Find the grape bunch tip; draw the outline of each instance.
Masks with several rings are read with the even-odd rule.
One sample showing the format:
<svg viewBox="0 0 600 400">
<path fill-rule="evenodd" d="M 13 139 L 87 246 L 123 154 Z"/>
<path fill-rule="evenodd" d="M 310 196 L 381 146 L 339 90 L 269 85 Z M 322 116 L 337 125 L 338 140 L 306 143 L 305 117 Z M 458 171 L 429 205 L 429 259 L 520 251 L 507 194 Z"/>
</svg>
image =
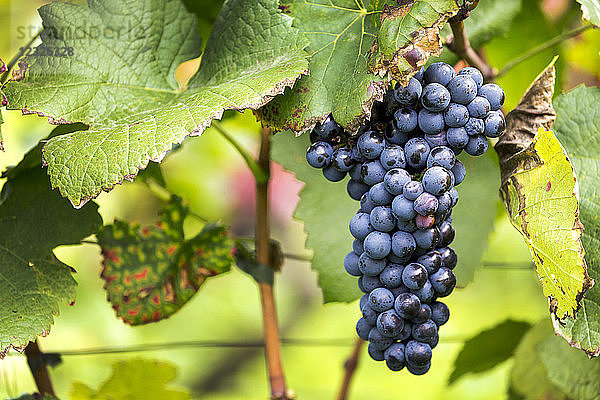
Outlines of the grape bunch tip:
<svg viewBox="0 0 600 400">
<path fill-rule="evenodd" d="M 449 64 L 437 62 L 421 70 L 403 87 L 387 90 L 382 102 L 373 104 L 371 118 L 362 125 L 357 134 L 351 135 L 336 123 L 332 115 L 313 129 L 310 135 L 311 144 L 306 153 L 307 164 L 320 169 L 327 180 L 335 182 L 343 180 L 348 174 L 347 193 L 353 199 L 360 202 L 360 208 L 350 221 L 349 230 L 354 239 L 351 252 L 344 258 L 344 268 L 349 274 L 358 278 L 358 286 L 364 294 L 360 300 L 361 317 L 355 326 L 359 337 L 369 342 L 368 353 L 375 361 L 384 361 L 390 370 L 399 371 L 405 368 L 414 375 L 423 375 L 430 369 L 433 349 L 439 342 L 438 328 L 448 321 L 450 314 L 448 307 L 438 299 L 448 296 L 457 284 L 453 270 L 457 264 L 457 254 L 450 246 L 455 236 L 452 220 L 452 210 L 459 198 L 456 188 L 465 179 L 466 168 L 456 156 L 463 151 L 473 157 L 486 153 L 489 138 L 498 138 L 505 130 L 505 120 L 501 108 L 504 102 L 504 91 L 493 83 L 484 84 L 481 72 L 473 67 L 465 67 L 457 73 Z"/>
</svg>

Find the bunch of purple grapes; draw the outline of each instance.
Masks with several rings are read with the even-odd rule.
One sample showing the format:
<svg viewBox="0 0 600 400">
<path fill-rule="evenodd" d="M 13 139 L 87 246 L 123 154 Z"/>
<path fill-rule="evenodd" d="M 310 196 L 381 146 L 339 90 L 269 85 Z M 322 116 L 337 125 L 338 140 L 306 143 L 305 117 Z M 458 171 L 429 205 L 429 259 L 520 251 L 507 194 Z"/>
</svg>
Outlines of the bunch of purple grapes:
<svg viewBox="0 0 600 400">
<path fill-rule="evenodd" d="M 434 63 L 411 78 L 407 86 L 389 90 L 382 101 L 374 104 L 370 121 L 365 122 L 357 134 L 351 136 L 330 116 L 311 131 L 311 144 L 306 153 L 307 163 L 316 168 L 321 168 L 326 179 L 336 182 L 350 175 L 346 190 L 351 198 L 360 202 L 360 208 L 348 225 L 354 238 L 353 249 L 344 259 L 344 267 L 350 275 L 358 277 L 358 286 L 365 294 L 360 301 L 362 316 L 355 327 L 360 338 L 369 341 L 368 352 L 375 361 L 385 361 L 389 369 L 399 371 L 405 367 L 417 376 L 430 370 L 432 353 L 439 340 L 438 329 L 449 320 L 449 308 L 439 299 L 449 295 L 457 284 L 453 270 L 457 264 L 457 253 L 449 247 L 455 236 L 452 220 L 452 210 L 459 198 L 456 188 L 465 178 L 466 168 L 455 156 L 463 151 L 472 156 L 482 155 L 488 148 L 488 138 L 500 137 L 505 128 L 505 119 L 500 109 L 504 102 L 504 92 L 497 84 L 483 84 L 483 76 L 477 68 L 467 67 L 457 73 L 448 63 Z"/>
</svg>

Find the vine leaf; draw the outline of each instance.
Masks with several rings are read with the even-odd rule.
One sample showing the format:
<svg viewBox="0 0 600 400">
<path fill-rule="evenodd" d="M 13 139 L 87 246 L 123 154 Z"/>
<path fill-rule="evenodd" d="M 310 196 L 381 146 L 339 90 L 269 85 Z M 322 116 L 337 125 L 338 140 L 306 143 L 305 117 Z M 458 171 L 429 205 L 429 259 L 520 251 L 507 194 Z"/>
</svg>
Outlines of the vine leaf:
<svg viewBox="0 0 600 400">
<path fill-rule="evenodd" d="M 565 393 L 550 380 L 547 371 L 541 358 L 541 354 L 538 350 L 539 345 L 546 339 L 551 337 L 560 343 L 561 340 L 552 334 L 552 327 L 548 319 L 543 319 L 526 332 L 519 344 L 514 353 L 514 362 L 510 374 L 510 391 L 516 395 L 508 398 L 518 398 L 535 400 L 539 399 L 556 400 L 567 400 L 571 398 Z"/>
<path fill-rule="evenodd" d="M 600 139 L 598 135 L 600 131 L 600 113 L 597 106 L 600 101 L 600 89 L 595 88 L 578 87 L 567 93 L 557 96 L 555 103 L 557 118 L 554 127 L 557 137 L 565 148 L 576 173 L 579 186 L 579 196 L 580 218 L 584 226 L 582 241 L 586 250 L 585 258 L 589 273 L 596 283 L 583 297 L 581 308 L 576 314 L 574 319 L 570 318 L 560 321 L 555 319 L 554 323 L 557 333 L 565 338 L 572 346 L 582 349 L 591 356 L 598 356 L 600 352 L 600 224 L 598 217 L 600 213 L 600 198 L 598 192 L 600 185 Z"/>
<path fill-rule="evenodd" d="M 358 203 L 348 197 L 346 192 L 345 181 L 334 183 L 325 180 L 319 172 L 308 165 L 304 157 L 306 150 L 310 143 L 308 135 L 303 135 L 296 138 L 290 131 L 277 134 L 273 139 L 272 158 L 287 170 L 292 171 L 297 179 L 305 184 L 299 195 L 300 200 L 294 213 L 295 218 L 303 221 L 305 230 L 307 234 L 306 246 L 313 250 L 312 269 L 318 273 L 318 284 L 322 290 L 325 303 L 338 301 L 349 302 L 355 300 L 362 294 L 357 287 L 356 279 L 348 275 L 343 266 L 344 257 L 351 249 L 351 238 L 348 228 L 348 222 L 359 207 Z"/>
<path fill-rule="evenodd" d="M 584 257 L 585 252 L 581 240 L 583 226 L 579 218 L 578 202 L 576 196 L 577 187 L 573 169 L 560 143 L 551 131 L 547 130 L 554 121 L 555 114 L 551 104 L 554 81 L 554 63 L 556 58 L 534 82 L 524 95 L 519 104 L 507 117 L 507 132 L 497 144 L 496 149 L 499 153 L 502 179 L 501 194 L 512 224 L 520 232 L 531 251 L 544 294 L 550 299 L 550 311 L 558 318 L 574 315 L 580 305 L 580 300 L 593 283 L 587 273 Z"/>
<path fill-rule="evenodd" d="M 600 392 L 600 360 L 596 359 L 590 359 L 580 352 L 570 347 L 554 335 L 550 335 L 542 342 L 536 348 L 544 366 L 548 372 L 548 379 L 563 391 L 569 394 L 571 398 L 578 399 L 597 399 Z"/>
<path fill-rule="evenodd" d="M 481 373 L 489 370 L 512 357 L 521 339 L 531 327 L 530 323 L 519 321 L 507 320 L 492 328 L 481 332 L 466 341 L 454 363 L 454 368 L 449 378 L 449 384 L 452 384 L 467 373 Z"/>
<path fill-rule="evenodd" d="M 2 189 L 0 199 L 0 322 L 0 359 L 12 348 L 21 350 L 38 336 L 48 334 L 54 319 L 59 313 L 59 306 L 71 304 L 75 301 L 75 293 L 76 283 L 72 276 L 73 270 L 55 257 L 51 250 L 60 245 L 78 244 L 81 240 L 97 231 L 103 225 L 95 203 L 77 212 L 63 201 L 57 193 L 48 191 L 48 178 L 40 167 L 26 168 L 27 160 L 34 158 L 40 159 L 40 149 L 37 147 L 25 157 L 24 162 L 3 176 L 8 178 Z"/>
<path fill-rule="evenodd" d="M 187 400 L 191 398 L 189 393 L 180 389 L 171 388 L 170 384 L 177 378 L 177 369 L 172 363 L 156 360 L 134 359 L 125 361 L 120 361 L 114 364 L 112 375 L 97 389 L 93 389 L 83 383 L 77 382 L 73 383 L 70 395 L 70 400 L 117 399 L 137 399 L 142 398 L 146 400 Z"/>
<path fill-rule="evenodd" d="M 291 27 L 292 19 L 279 11 L 276 0 L 261 0 L 250 2 L 231 0 L 224 5 L 216 20 L 198 71 L 185 88 L 179 88 L 174 75 L 175 68 L 182 62 L 200 56 L 200 39 L 197 33 L 197 19 L 177 0 L 123 2 L 118 0 L 110 0 L 103 2 L 90 2 L 90 8 L 57 2 L 41 7 L 39 12 L 43 22 L 42 47 L 71 47 L 74 55 L 66 57 L 43 56 L 26 58 L 27 70 L 21 80 L 8 82 L 6 89 L 10 108 L 48 116 L 52 123 L 75 121 L 90 123 L 90 130 L 53 138 L 44 147 L 43 155 L 51 180 L 52 187 L 56 188 L 77 207 L 127 179 L 131 179 L 151 161 L 161 161 L 173 144 L 180 143 L 187 135 L 199 136 L 214 118 L 220 118 L 224 110 L 258 108 L 289 86 L 303 73 L 307 72 L 307 54 L 303 49 L 309 44 L 299 31 Z M 108 33 L 95 38 L 89 37 L 91 26 Z M 89 34 L 81 38 L 67 33 L 81 31 Z"/>
<path fill-rule="evenodd" d="M 391 79 L 405 81 L 422 66 L 430 55 L 440 55 L 442 46 L 439 36 L 439 27 L 459 9 L 455 0 L 373 1 L 366 8 L 362 1 L 344 0 L 333 2 L 326 0 L 285 0 L 280 3 L 283 10 L 294 17 L 293 25 L 303 31 L 310 41 L 310 75 L 301 77 L 293 87 L 258 111 L 259 118 L 266 124 L 280 130 L 290 129 L 296 132 L 305 132 L 332 112 L 337 122 L 351 131 L 356 131 L 364 118 L 369 116 L 373 102 L 382 98 L 384 90 Z"/>
<path fill-rule="evenodd" d="M 595 25 L 600 27 L 600 4 L 595 0 L 577 0 L 577 2 L 581 4 L 582 16 L 583 19 L 588 21 Z"/>
<path fill-rule="evenodd" d="M 577 189 L 573 169 L 562 147 L 552 132 L 540 129 L 528 151 L 537 156 L 541 165 L 515 173 L 501 189 L 502 196 L 513 225 L 523 236 L 531 251 L 544 293 L 550 300 L 551 313 L 559 318 L 573 315 L 579 307 L 583 295 L 594 283 L 587 274 L 581 237 L 583 226 L 579 220 L 577 199 L 575 193 Z"/>
<path fill-rule="evenodd" d="M 455 269 L 457 280 L 457 285 L 464 287 L 472 281 L 476 270 L 481 266 L 481 259 L 486 250 L 489 236 L 493 231 L 499 201 L 497 187 L 499 175 L 497 158 L 492 152 L 488 152 L 482 156 L 478 157 L 464 156 L 460 157 L 466 168 L 467 172 L 465 183 L 457 187 L 459 194 L 459 201 L 453 210 L 453 219 L 452 223 L 457 233 L 451 246 L 459 256 L 459 268 Z M 478 207 L 471 206 L 478 203 Z"/>
<path fill-rule="evenodd" d="M 189 209 L 183 205 L 181 198 L 173 196 L 162 211 L 160 221 L 154 226 L 143 226 L 116 220 L 114 224 L 105 226 L 97 235 L 103 258 L 103 269 L 101 276 L 104 281 L 108 300 L 125 323 L 132 325 L 138 325 L 157 321 L 170 317 L 192 298 L 206 279 L 228 271 L 233 261 L 233 243 L 224 226 L 215 223 L 206 225 L 200 233 L 191 239 L 185 240 L 183 229 L 183 223 Z"/>
</svg>

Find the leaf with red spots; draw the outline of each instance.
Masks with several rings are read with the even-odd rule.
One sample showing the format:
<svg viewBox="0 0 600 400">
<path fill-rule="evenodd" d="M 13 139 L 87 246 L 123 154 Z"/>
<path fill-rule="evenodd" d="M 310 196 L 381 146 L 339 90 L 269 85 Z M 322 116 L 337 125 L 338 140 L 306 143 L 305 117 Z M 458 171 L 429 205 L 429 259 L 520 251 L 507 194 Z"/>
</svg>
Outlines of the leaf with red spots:
<svg viewBox="0 0 600 400">
<path fill-rule="evenodd" d="M 113 225 L 105 226 L 98 235 L 103 257 L 103 270 L 101 276 L 104 280 L 108 298 L 119 317 L 128 324 L 135 325 L 158 321 L 167 318 L 179 310 L 198 290 L 206 278 L 228 271 L 233 261 L 233 243 L 224 226 L 215 223 L 206 225 L 200 233 L 191 239 L 184 239 L 183 222 L 188 213 L 188 209 L 179 197 L 173 196 L 162 212 L 160 221 L 154 226 L 144 226 L 116 220 Z"/>
</svg>

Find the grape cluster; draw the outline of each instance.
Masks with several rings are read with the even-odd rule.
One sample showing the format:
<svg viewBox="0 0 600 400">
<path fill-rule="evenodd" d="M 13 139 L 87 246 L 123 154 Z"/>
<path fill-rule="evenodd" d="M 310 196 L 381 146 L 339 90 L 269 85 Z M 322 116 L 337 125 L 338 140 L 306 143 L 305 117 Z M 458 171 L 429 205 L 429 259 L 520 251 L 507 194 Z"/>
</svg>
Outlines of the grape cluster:
<svg viewBox="0 0 600 400">
<path fill-rule="evenodd" d="M 382 102 L 374 103 L 370 120 L 365 122 L 356 135 L 350 136 L 331 116 L 313 129 L 306 157 L 310 166 L 321 169 L 325 178 L 331 181 L 340 181 L 348 175 L 347 192 L 351 198 L 360 202 L 360 208 L 348 225 L 354 238 L 353 249 L 344 259 L 344 267 L 350 275 L 358 277 L 358 286 L 365 293 L 360 300 L 362 316 L 356 326 L 358 336 L 369 342 L 368 352 L 375 361 L 385 361 L 389 369 L 399 371 L 405 367 L 416 376 L 426 373 L 430 369 L 432 352 L 439 340 L 438 329 L 449 320 L 449 308 L 438 299 L 449 295 L 457 284 L 453 270 L 457 264 L 457 254 L 449 246 L 455 236 L 451 213 L 459 198 L 456 188 L 465 178 L 466 168 L 456 157 L 463 150 L 471 156 L 481 156 L 488 148 L 488 138 L 500 137 L 505 127 L 504 117 L 500 109 L 504 102 L 504 92 L 497 84 L 483 84 L 483 76 L 477 68 L 465 67 L 457 73 L 450 65 L 440 62 L 418 72 L 406 86 L 388 90 Z"/>
</svg>

